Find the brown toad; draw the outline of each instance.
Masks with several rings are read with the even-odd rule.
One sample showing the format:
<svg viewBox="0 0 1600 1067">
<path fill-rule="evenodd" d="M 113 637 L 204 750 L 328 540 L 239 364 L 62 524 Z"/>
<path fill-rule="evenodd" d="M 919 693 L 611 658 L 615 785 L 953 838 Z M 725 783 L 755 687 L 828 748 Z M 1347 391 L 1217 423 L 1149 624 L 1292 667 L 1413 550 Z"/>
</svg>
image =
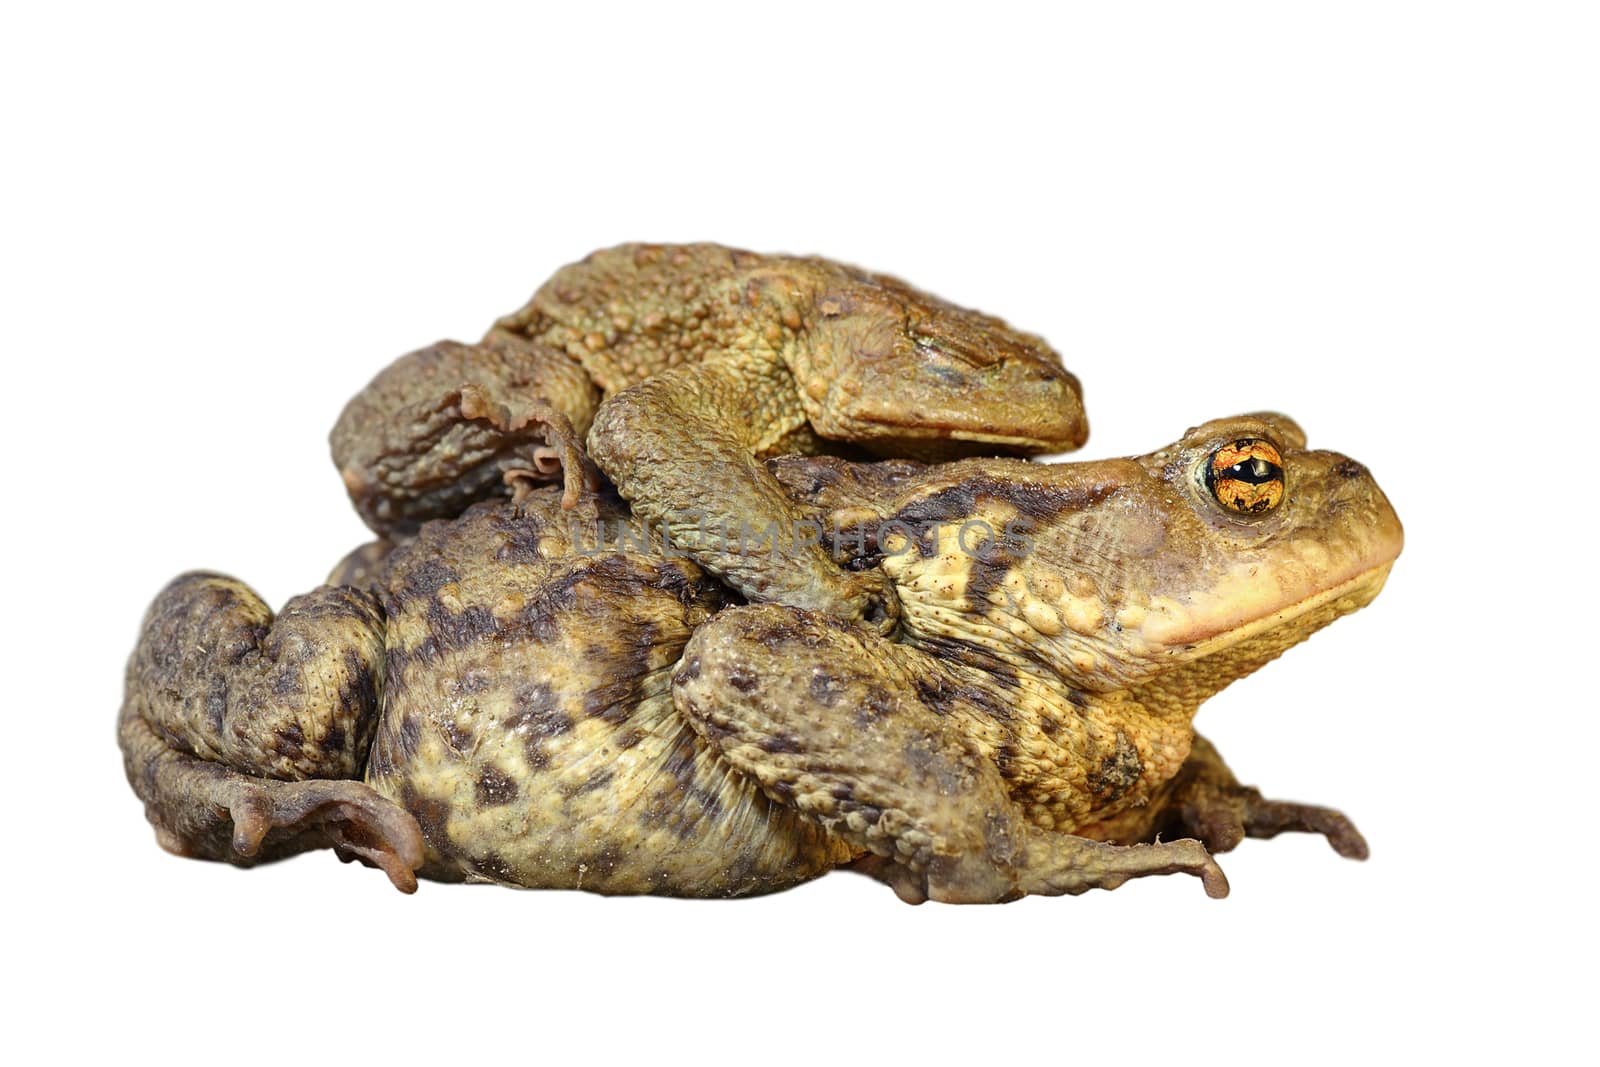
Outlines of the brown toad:
<svg viewBox="0 0 1600 1067">
<path fill-rule="evenodd" d="M 129 779 L 169 849 L 244 864 L 324 845 L 383 867 L 402 889 L 423 876 L 621 893 L 721 896 L 773 891 L 850 863 L 890 883 L 905 900 L 992 901 L 1113 886 L 1141 874 L 1192 872 L 1217 896 L 1227 885 L 1209 852 L 1288 829 L 1322 832 L 1343 855 L 1364 856 L 1365 842 L 1341 814 L 1267 799 L 1238 782 L 1190 724 L 1200 702 L 1378 593 L 1402 544 L 1401 524 L 1366 468 L 1338 454 L 1306 450 L 1300 430 L 1279 415 L 1209 422 L 1146 457 L 1070 465 L 976 458 L 939 466 L 787 457 L 770 468 L 794 501 L 856 546 L 854 565 L 880 567 L 905 607 L 898 641 L 801 607 L 741 604 L 653 530 L 617 542 L 629 514 L 617 499 L 591 494 L 565 512 L 554 489 L 534 491 L 521 511 L 505 501 L 480 503 L 456 520 L 429 523 L 398 548 L 358 550 L 335 574 L 342 581 L 290 602 L 276 620 L 244 585 L 213 575 L 184 575 L 157 597 L 130 665 L 120 731 Z"/>
<path fill-rule="evenodd" d="M 445 341 L 397 360 L 348 404 L 331 435 L 332 452 L 359 513 L 379 535 L 410 531 L 423 519 L 452 516 L 509 480 L 520 486 L 562 473 L 569 507 L 585 482 L 581 442 L 638 515 L 667 525 L 676 544 L 745 597 L 820 609 L 889 629 L 897 608 L 879 571 L 841 572 L 816 546 L 805 546 L 778 567 L 758 556 L 725 551 L 705 527 L 745 521 L 758 529 L 796 519 L 795 509 L 760 463 L 761 457 L 855 447 L 880 455 L 925 458 L 1058 452 L 1078 447 L 1087 433 L 1078 383 L 1044 342 L 997 319 L 944 302 L 897 280 L 818 258 L 760 255 L 710 244 L 634 245 L 606 249 L 561 269 L 517 312 L 501 320 L 473 347 Z"/>
</svg>

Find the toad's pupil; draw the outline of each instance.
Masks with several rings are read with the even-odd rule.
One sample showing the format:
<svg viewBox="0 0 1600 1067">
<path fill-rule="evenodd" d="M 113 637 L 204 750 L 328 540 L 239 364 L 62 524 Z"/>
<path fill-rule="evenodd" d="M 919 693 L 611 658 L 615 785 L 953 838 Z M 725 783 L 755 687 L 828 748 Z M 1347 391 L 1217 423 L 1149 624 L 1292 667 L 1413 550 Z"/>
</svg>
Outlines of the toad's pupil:
<svg viewBox="0 0 1600 1067">
<path fill-rule="evenodd" d="M 1275 464 L 1258 457 L 1249 460 L 1235 464 L 1224 471 L 1224 478 L 1254 484 L 1261 484 L 1281 478 L 1281 470 Z"/>
</svg>

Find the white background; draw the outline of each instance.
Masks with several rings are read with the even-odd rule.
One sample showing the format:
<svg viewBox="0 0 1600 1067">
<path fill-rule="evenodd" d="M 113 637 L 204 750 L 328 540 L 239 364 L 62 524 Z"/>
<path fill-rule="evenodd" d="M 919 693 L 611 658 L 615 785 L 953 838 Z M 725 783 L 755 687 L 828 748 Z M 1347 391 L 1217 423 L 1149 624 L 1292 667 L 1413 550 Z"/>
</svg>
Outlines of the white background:
<svg viewBox="0 0 1600 1067">
<path fill-rule="evenodd" d="M 1594 994 L 1594 458 L 1589 432 L 1597 340 L 1597 33 L 1583 6 L 1389 3 L 899 7 L 812 3 L 564 11 L 305 7 L 8 7 L 0 28 L 0 330 L 6 385 L 5 1011 L 12 1048 L 153 1054 L 177 1062 L 369 1062 L 398 1051 L 450 1062 L 829 1062 L 872 1056 L 904 1062 L 1341 1062 L 1388 1053 L 1575 1057 Z M 1383 598 L 1207 705 L 1198 722 L 1247 781 L 1350 812 L 1373 844 L 1369 863 L 1344 862 L 1314 838 L 1251 842 L 1223 859 L 1234 895 L 1212 902 L 1192 878 L 1151 879 L 1076 899 L 1032 899 L 1001 908 L 905 907 L 880 885 L 845 873 L 765 900 L 701 903 L 425 884 L 412 899 L 324 852 L 249 872 L 162 854 L 123 778 L 113 735 L 124 659 L 150 596 L 181 569 L 218 567 L 250 580 L 274 604 L 313 585 L 363 534 L 326 456 L 325 435 L 344 401 L 391 357 L 443 337 L 471 340 L 558 266 L 595 248 L 633 239 L 715 240 L 766 251 L 813 251 L 883 270 L 1047 336 L 1086 383 L 1093 458 L 1151 449 L 1205 418 L 1272 406 L 1373 468 L 1407 525 L 1408 544 Z"/>
</svg>

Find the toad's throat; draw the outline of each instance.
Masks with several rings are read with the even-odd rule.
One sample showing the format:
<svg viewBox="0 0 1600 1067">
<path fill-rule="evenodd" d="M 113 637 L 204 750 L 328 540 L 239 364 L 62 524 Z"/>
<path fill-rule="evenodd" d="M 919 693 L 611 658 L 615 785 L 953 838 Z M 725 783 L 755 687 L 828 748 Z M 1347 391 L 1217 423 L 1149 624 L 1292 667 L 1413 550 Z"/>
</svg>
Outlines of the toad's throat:
<svg viewBox="0 0 1600 1067">
<path fill-rule="evenodd" d="M 1171 650 L 1172 667 L 1130 690 L 1136 702 L 1158 713 L 1190 718 L 1200 704 L 1233 682 L 1247 676 L 1336 619 L 1364 607 L 1380 592 L 1392 565 L 1392 559 L 1274 613 L 1185 648 Z"/>
<path fill-rule="evenodd" d="M 1164 625 L 1147 635 L 1176 659 L 1202 659 L 1227 648 L 1234 648 L 1275 632 L 1285 634 L 1284 649 L 1336 618 L 1364 607 L 1376 597 L 1383 587 L 1395 559 L 1391 556 L 1382 562 L 1358 572 L 1345 580 L 1295 601 L 1233 625 L 1177 627 Z M 1315 620 L 1313 625 L 1302 625 L 1302 620 Z"/>
</svg>

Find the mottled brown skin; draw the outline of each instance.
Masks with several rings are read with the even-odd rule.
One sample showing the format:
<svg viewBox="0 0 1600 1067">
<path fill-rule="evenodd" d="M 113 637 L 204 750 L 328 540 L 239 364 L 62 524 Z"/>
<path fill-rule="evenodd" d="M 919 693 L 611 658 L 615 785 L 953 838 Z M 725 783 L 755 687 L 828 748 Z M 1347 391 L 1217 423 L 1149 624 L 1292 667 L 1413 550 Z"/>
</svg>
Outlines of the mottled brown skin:
<svg viewBox="0 0 1600 1067">
<path fill-rule="evenodd" d="M 1376 595 L 1402 542 L 1399 522 L 1365 467 L 1336 454 L 1306 450 L 1299 429 L 1281 416 L 1253 416 L 1199 426 L 1177 444 L 1141 458 L 1055 466 L 992 458 L 927 467 L 901 460 L 863 466 L 828 458 L 775 460 L 774 478 L 806 514 L 900 522 L 839 555 L 887 575 L 906 610 L 898 640 L 802 607 L 730 604 L 724 588 L 660 540 L 592 553 L 594 520 L 627 517 L 616 499 L 590 493 L 569 513 L 553 489 L 531 493 L 523 508 L 486 502 L 391 549 L 361 549 L 334 576 L 371 583 L 382 606 L 345 586 L 311 594 L 335 606 L 321 635 L 297 612 L 228 629 L 248 593 L 186 577 L 156 601 L 131 667 L 124 730 L 130 777 L 168 846 L 226 860 L 226 804 L 216 801 L 205 774 L 238 776 L 262 805 L 305 783 L 278 781 L 327 730 L 302 726 L 297 747 L 281 728 L 286 708 L 301 716 L 317 693 L 322 719 L 376 724 L 364 782 L 313 783 L 344 789 L 341 853 L 384 865 L 403 888 L 408 856 L 426 877 L 712 897 L 777 890 L 849 863 L 891 884 L 903 899 L 975 902 L 1108 888 L 1144 874 L 1193 873 L 1217 896 L 1227 885 L 1210 852 L 1290 829 L 1324 833 L 1342 855 L 1364 856 L 1366 846 L 1347 819 L 1326 809 L 1266 800 L 1238 782 L 1190 723 L 1205 698 Z M 1267 439 L 1282 460 L 1283 499 L 1269 512 L 1236 514 L 1213 499 L 1203 472 L 1220 447 Z M 274 684 L 291 623 L 326 683 L 279 692 Z M 381 692 L 352 698 L 345 671 L 372 647 L 382 629 Z M 276 829 L 283 851 L 329 843 L 330 817 L 310 815 L 302 842 L 287 816 Z M 1003 536 L 964 552 L 960 528 L 973 520 Z M 151 760 L 189 760 L 173 778 L 143 776 Z M 228 698 L 218 729 L 207 700 L 221 690 Z M 185 660 L 184 642 L 213 650 Z M 233 736 L 231 755 L 206 738 Z"/>
<path fill-rule="evenodd" d="M 332 843 L 342 855 L 382 866 L 401 889 L 412 890 L 416 872 L 434 879 L 686 896 L 744 896 L 790 886 L 850 859 L 848 849 L 821 828 L 767 800 L 754 782 L 732 774 L 674 710 L 669 681 L 686 639 L 726 600 L 726 590 L 683 555 L 664 553 L 659 535 L 630 551 L 595 552 L 598 519 L 614 530 L 630 517 L 614 494 L 590 494 L 568 512 L 554 490 L 540 490 L 522 510 L 503 500 L 479 504 L 454 521 L 431 522 L 397 545 L 374 543 L 349 554 L 325 585 L 273 619 L 250 589 L 224 578 L 186 574 L 156 598 L 130 666 L 121 733 L 130 777 L 164 846 L 180 854 L 249 864 Z M 232 849 L 229 822 L 249 817 L 247 804 L 283 810 L 264 845 Z M 329 759 L 308 767 L 330 732 L 342 728 L 371 759 Z M 296 791 L 312 784 L 331 794 L 336 809 L 308 811 L 294 823 Z M 313 632 L 302 604 L 325 601 L 357 606 Z M 304 770 L 365 781 L 294 782 Z M 358 687 L 343 680 L 352 663 L 364 667 Z M 233 792 L 219 793 L 212 779 L 225 778 Z"/>
<path fill-rule="evenodd" d="M 226 576 L 191 572 L 171 582 L 150 607 L 128 669 L 118 735 L 130 784 L 143 801 L 161 845 L 174 853 L 247 865 L 321 847 L 334 847 L 342 857 L 382 866 L 399 888 L 412 891 L 423 845 L 413 818 L 360 782 L 340 780 L 358 777 L 370 751 L 382 687 L 384 623 L 382 609 L 372 595 L 347 586 L 326 586 L 289 602 L 277 618 L 252 590 Z"/>
<path fill-rule="evenodd" d="M 818 258 L 761 255 L 710 245 L 620 245 L 559 270 L 519 312 L 502 319 L 476 347 L 446 342 L 399 359 L 349 404 L 331 435 L 333 454 L 359 512 L 378 534 L 406 532 L 425 519 L 450 516 L 508 482 L 523 496 L 529 484 L 564 471 L 568 507 L 590 483 L 577 443 L 587 434 L 589 452 L 640 517 L 663 523 L 692 558 L 750 600 L 792 603 L 889 629 L 897 608 L 880 572 L 841 572 L 817 546 L 794 546 L 781 568 L 760 556 L 728 551 L 705 528 L 791 526 L 796 510 L 760 463 L 768 455 L 851 449 L 927 459 L 1057 452 L 1079 447 L 1087 432 L 1078 384 L 1044 342 L 985 315 L 947 303 L 894 279 Z"/>
<path fill-rule="evenodd" d="M 591 516 L 620 526 L 628 512 L 615 498 L 587 497 L 578 514 L 561 511 L 550 492 L 539 492 L 522 515 L 504 501 L 481 504 L 453 523 L 432 523 L 390 555 L 383 603 L 389 620 L 384 712 L 366 777 L 369 784 L 417 815 L 425 831 L 428 875 L 522 885 L 694 896 L 730 896 L 781 888 L 821 873 L 844 858 L 843 848 L 820 829 L 765 798 L 754 782 L 731 774 L 674 710 L 669 682 L 685 642 L 724 602 L 724 589 L 687 558 L 664 555 L 658 536 L 645 551 L 583 553 L 599 546 Z"/>
</svg>

